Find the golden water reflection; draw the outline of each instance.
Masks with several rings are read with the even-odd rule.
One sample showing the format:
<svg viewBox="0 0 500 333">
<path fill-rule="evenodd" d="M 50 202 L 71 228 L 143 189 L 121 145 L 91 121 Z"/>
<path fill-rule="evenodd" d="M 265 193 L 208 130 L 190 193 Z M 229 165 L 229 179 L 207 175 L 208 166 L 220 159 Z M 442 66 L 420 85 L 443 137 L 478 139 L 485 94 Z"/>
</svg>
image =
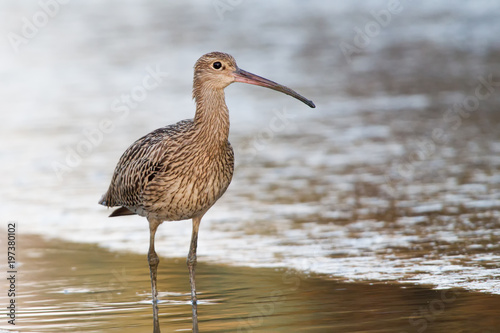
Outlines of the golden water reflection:
<svg viewBox="0 0 500 333">
<path fill-rule="evenodd" d="M 440 332 L 498 332 L 500 321 L 497 310 L 500 306 L 500 296 L 456 290 L 433 290 L 423 287 L 390 283 L 351 283 L 293 271 L 205 264 L 202 256 L 199 262 L 197 279 L 200 302 L 199 309 L 200 331 L 205 332 Z M 97 246 L 71 243 L 23 235 L 20 239 L 20 262 L 17 329 L 23 332 L 150 332 L 152 328 L 152 314 L 150 300 L 150 284 L 146 256 L 111 252 Z M 184 258 L 160 260 L 159 273 L 160 320 L 163 332 L 191 331 L 191 313 L 188 276 Z"/>
</svg>

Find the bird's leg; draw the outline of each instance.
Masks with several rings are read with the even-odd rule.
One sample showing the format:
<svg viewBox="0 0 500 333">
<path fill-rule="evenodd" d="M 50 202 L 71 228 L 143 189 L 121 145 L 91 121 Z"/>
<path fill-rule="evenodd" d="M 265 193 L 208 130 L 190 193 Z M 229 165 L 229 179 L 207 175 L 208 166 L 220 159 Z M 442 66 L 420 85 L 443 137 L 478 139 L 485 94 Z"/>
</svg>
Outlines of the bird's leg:
<svg viewBox="0 0 500 333">
<path fill-rule="evenodd" d="M 158 314 L 158 301 L 157 297 L 158 293 L 156 283 L 157 285 L 157 269 L 159 262 L 159 258 L 155 251 L 154 243 L 156 231 L 161 222 L 154 220 L 148 220 L 150 228 L 150 244 L 148 254 L 148 260 L 150 269 L 150 273 L 152 292 L 153 319 L 154 323 L 154 333 L 160 333 L 160 330 Z"/>
<path fill-rule="evenodd" d="M 189 271 L 191 290 L 192 312 L 193 329 L 193 333 L 198 333 L 197 303 L 197 299 L 195 281 L 195 269 L 197 261 L 196 251 L 197 247 L 198 231 L 202 216 L 193 218 L 193 224 L 192 235 L 189 253 L 187 259 L 187 264 Z"/>
</svg>

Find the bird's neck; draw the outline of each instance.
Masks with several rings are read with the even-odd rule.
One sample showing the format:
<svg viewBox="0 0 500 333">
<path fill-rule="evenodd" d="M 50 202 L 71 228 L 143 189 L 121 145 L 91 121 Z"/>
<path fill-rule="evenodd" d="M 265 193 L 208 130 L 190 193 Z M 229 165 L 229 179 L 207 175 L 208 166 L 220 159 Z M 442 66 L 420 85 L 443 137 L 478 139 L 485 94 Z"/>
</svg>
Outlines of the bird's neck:
<svg viewBox="0 0 500 333">
<path fill-rule="evenodd" d="M 229 130 L 229 111 L 225 102 L 224 89 L 207 89 L 201 94 L 195 94 L 196 108 L 196 112 L 194 120 L 195 125 L 199 133 L 206 138 L 206 141 L 215 143 L 226 144 L 228 140 Z"/>
</svg>

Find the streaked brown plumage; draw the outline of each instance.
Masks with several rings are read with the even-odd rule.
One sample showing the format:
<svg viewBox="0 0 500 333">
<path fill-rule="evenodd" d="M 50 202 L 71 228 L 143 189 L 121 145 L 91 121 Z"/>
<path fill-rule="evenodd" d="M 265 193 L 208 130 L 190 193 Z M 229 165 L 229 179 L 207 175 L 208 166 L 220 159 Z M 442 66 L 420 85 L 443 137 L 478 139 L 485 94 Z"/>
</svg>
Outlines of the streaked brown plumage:
<svg viewBox="0 0 500 333">
<path fill-rule="evenodd" d="M 159 333 L 156 280 L 156 274 L 159 259 L 154 249 L 154 235 L 159 225 L 164 221 L 193 219 L 193 231 L 190 249 L 187 260 L 190 276 L 193 311 L 193 331 L 198 332 L 197 315 L 197 302 L 195 284 L 196 249 L 198 229 L 201 219 L 208 210 L 225 192 L 232 178 L 234 166 L 234 157 L 233 150 L 228 140 L 229 128 L 229 112 L 225 103 L 224 88 L 234 82 L 243 82 L 267 87 L 295 97 L 311 107 L 315 107 L 313 103 L 284 86 L 239 69 L 233 57 L 225 53 L 214 52 L 203 55 L 196 63 L 194 69 L 193 97 L 196 103 L 196 113 L 194 119 L 185 120 L 156 130 L 139 139 L 128 148 L 120 159 L 116 167 L 108 190 L 102 197 L 99 203 L 108 207 L 121 206 L 109 216 L 116 216 L 136 214 L 147 217 L 150 227 L 150 246 L 148 256 L 151 278 L 153 299 L 154 331 Z"/>
</svg>

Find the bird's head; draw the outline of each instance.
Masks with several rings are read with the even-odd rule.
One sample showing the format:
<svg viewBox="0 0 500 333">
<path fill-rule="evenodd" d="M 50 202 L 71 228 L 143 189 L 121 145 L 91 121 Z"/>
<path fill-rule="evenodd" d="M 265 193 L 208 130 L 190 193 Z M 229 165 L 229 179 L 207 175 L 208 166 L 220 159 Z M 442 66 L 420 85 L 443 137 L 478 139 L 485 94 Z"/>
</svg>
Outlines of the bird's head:
<svg viewBox="0 0 500 333">
<path fill-rule="evenodd" d="M 314 103 L 289 88 L 267 79 L 243 70 L 238 67 L 234 58 L 229 54 L 218 52 L 211 52 L 199 58 L 194 67 L 193 98 L 199 97 L 205 93 L 204 90 L 222 90 L 230 84 L 234 82 L 241 82 L 266 87 L 289 95 L 299 100 L 313 108 L 315 107 Z"/>
<path fill-rule="evenodd" d="M 223 89 L 233 82 L 235 81 L 233 73 L 238 69 L 235 59 L 231 55 L 219 52 L 213 52 L 206 54 L 199 58 L 194 67 L 194 89 L 198 86 L 206 86 L 213 89 Z"/>
</svg>

